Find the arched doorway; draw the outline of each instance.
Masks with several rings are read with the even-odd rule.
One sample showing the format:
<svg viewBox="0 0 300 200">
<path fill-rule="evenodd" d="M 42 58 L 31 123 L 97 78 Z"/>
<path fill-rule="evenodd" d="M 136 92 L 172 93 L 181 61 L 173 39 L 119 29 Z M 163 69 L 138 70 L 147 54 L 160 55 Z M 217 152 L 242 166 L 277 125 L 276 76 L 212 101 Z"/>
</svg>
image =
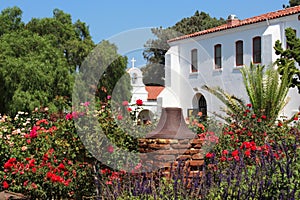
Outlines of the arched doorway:
<svg viewBox="0 0 300 200">
<path fill-rule="evenodd" d="M 202 95 L 201 96 L 198 101 L 198 111 L 202 113 L 202 117 L 205 119 L 207 116 L 207 105 L 205 97 Z"/>
<path fill-rule="evenodd" d="M 207 115 L 207 103 L 205 98 L 203 94 L 199 93 L 197 93 L 194 97 L 192 101 L 193 109 L 192 115 L 196 116 L 197 115 L 198 115 L 200 111 L 202 114 L 202 118 L 205 119 L 206 119 Z"/>
<path fill-rule="evenodd" d="M 138 115 L 138 122 L 141 124 L 147 124 L 151 123 L 151 122 L 153 119 L 153 114 L 150 110 L 144 109 L 146 110 L 142 110 Z"/>
</svg>

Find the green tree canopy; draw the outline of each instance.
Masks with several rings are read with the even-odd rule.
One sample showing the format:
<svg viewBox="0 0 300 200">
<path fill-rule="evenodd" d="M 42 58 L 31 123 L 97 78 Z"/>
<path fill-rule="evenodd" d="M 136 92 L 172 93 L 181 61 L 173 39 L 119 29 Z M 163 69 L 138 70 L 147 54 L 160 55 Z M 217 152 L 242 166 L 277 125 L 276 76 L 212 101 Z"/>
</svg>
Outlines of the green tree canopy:
<svg viewBox="0 0 300 200">
<path fill-rule="evenodd" d="M 283 5 L 283 8 L 292 7 L 300 5 L 300 0 L 289 0 L 289 5 Z"/>
<path fill-rule="evenodd" d="M 52 102 L 57 96 L 70 96 L 70 93 L 72 85 L 72 76 L 66 67 L 67 63 L 66 59 L 62 57 L 58 49 L 52 47 L 51 41 L 27 30 L 22 30 L 8 34 L 4 34 L 0 39 L 0 72 L 1 82 L 0 89 L 1 93 L 0 104 L 0 113 L 15 113 L 18 111 L 31 111 L 36 107 L 43 105 L 45 106 Z"/>
<path fill-rule="evenodd" d="M 12 7 L 14 8 L 8 8 L 1 11 L 0 18 L 0 38 L 3 34 L 7 33 L 11 33 L 9 32 L 15 31 L 24 27 L 24 23 L 22 21 L 22 11 L 21 9 L 17 7 Z"/>
<path fill-rule="evenodd" d="M 0 15 L 0 92 L 0 113 L 13 114 L 20 110 L 25 111 L 31 111 L 34 107 L 43 106 L 49 106 L 54 109 L 58 109 L 56 102 L 57 97 L 62 97 L 70 100 L 75 72 L 81 65 L 84 59 L 95 46 L 90 35 L 88 28 L 85 23 L 78 20 L 73 24 L 71 15 L 57 9 L 53 10 L 53 18 L 40 18 L 42 19 L 32 18 L 26 25 L 22 20 L 22 10 L 17 7 L 3 9 Z"/>
<path fill-rule="evenodd" d="M 196 11 L 194 15 L 190 17 L 185 18 L 178 22 L 173 26 L 165 29 L 161 27 L 152 29 L 153 34 L 157 37 L 157 39 L 153 39 L 146 42 L 145 47 L 146 48 L 143 53 L 144 57 L 147 61 L 147 64 L 142 70 L 144 74 L 144 82 L 147 86 L 149 84 L 164 85 L 164 76 L 165 54 L 169 48 L 169 45 L 167 44 L 167 40 L 183 35 L 192 33 L 215 27 L 224 23 L 226 21 L 222 18 L 219 19 L 210 17 L 208 13 Z"/>
</svg>

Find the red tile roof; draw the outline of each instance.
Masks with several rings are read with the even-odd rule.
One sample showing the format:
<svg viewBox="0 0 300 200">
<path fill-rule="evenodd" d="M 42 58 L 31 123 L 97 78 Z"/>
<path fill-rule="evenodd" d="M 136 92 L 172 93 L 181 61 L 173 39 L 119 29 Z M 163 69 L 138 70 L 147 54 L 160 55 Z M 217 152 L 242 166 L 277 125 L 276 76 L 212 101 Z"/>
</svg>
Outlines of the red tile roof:
<svg viewBox="0 0 300 200">
<path fill-rule="evenodd" d="M 278 18 L 295 14 L 300 13 L 300 6 L 294 6 L 296 7 L 292 7 L 281 10 L 276 11 L 249 18 L 242 20 L 239 21 L 239 23 L 234 23 L 233 25 L 225 24 L 209 29 L 194 33 L 182 36 L 168 40 L 168 42 L 172 42 L 185 39 L 194 37 L 207 34 L 224 30 L 238 27 L 250 24 L 252 24 L 260 22 Z"/>
<path fill-rule="evenodd" d="M 145 88 L 148 93 L 148 100 L 156 100 L 158 95 L 159 95 L 164 88 L 163 86 L 146 86 Z"/>
</svg>

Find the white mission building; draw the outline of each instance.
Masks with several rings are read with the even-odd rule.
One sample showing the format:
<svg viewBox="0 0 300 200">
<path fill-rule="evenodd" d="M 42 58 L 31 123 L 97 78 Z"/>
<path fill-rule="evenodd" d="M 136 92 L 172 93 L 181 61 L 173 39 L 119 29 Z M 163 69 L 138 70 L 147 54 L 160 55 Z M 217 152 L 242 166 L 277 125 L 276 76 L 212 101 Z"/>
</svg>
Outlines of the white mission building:
<svg viewBox="0 0 300 200">
<path fill-rule="evenodd" d="M 143 102 L 142 110 L 138 113 L 138 119 L 142 122 L 140 123 L 145 123 L 148 121 L 153 121 L 153 119 L 159 118 L 159 117 L 161 113 L 161 98 L 158 99 L 159 94 L 164 90 L 164 86 L 146 86 L 143 82 L 143 76 L 142 71 L 138 68 L 134 66 L 135 60 L 133 57 L 131 61 L 132 63 L 132 67 L 127 70 L 131 78 L 132 91 L 132 95 L 130 103 L 130 105 L 136 104 L 136 100 L 141 99 Z M 135 109 L 135 105 L 130 108 Z"/>
<path fill-rule="evenodd" d="M 298 38 L 300 35 L 300 6 L 297 6 L 264 14 L 243 20 L 239 20 L 236 16 L 232 15 L 229 16 L 226 24 L 217 27 L 172 39 L 168 41 L 170 48 L 166 54 L 165 59 L 165 89 L 161 92 L 157 98 L 162 100 L 162 107 L 181 107 L 185 118 L 193 111 L 196 112 L 201 111 L 205 114 L 210 115 L 214 112 L 220 112 L 220 107 L 225 107 L 217 98 L 201 88 L 203 85 L 214 86 L 219 86 L 227 92 L 243 99 L 248 103 L 248 99 L 246 91 L 244 87 L 241 73 L 239 69 L 245 65 L 249 65 L 251 61 L 255 64 L 270 65 L 278 58 L 273 48 L 276 40 L 280 40 L 282 44 L 286 44 L 285 33 L 285 28 L 292 27 L 296 32 Z M 289 90 L 288 95 L 291 99 L 280 115 L 290 116 L 299 111 L 300 101 L 300 96 L 296 88 Z"/>
</svg>

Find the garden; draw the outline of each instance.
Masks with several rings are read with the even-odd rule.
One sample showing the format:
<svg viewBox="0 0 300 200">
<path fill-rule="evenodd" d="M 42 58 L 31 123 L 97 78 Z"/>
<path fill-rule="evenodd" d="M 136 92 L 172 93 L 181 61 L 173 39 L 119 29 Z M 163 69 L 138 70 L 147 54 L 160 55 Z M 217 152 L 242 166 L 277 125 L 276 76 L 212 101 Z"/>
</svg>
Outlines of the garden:
<svg viewBox="0 0 300 200">
<path fill-rule="evenodd" d="M 37 108 L 30 113 L 20 111 L 14 116 L 4 115 L 0 117 L 0 142 L 1 148 L 0 173 L 1 191 L 5 190 L 23 194 L 30 199 L 300 199 L 299 157 L 300 153 L 299 142 L 300 132 L 299 113 L 295 114 L 291 119 L 281 120 L 277 118 L 279 111 L 285 104 L 288 87 L 283 91 L 283 84 L 287 84 L 288 75 L 280 77 L 279 73 L 272 68 L 264 69 L 263 66 L 251 66 L 241 71 L 245 79 L 255 81 L 245 85 L 249 94 L 253 94 L 249 104 L 218 88 L 203 87 L 224 102 L 226 106 L 225 116 L 219 116 L 203 118 L 200 113 L 189 120 L 188 127 L 197 134 L 197 137 L 203 139 L 204 165 L 199 167 L 199 174 L 195 174 L 191 177 L 185 176 L 189 169 L 180 165 L 172 166 L 171 175 L 167 178 L 160 169 L 151 173 L 143 171 L 143 165 L 138 156 L 138 139 L 144 137 L 147 133 L 155 128 L 155 122 L 151 125 L 136 125 L 136 113 L 143 107 L 143 103 L 140 99 L 133 105 L 129 105 L 127 101 L 120 102 L 118 112 L 113 112 L 115 104 L 108 95 L 105 101 L 98 101 L 93 105 L 89 102 L 84 102 L 66 112 L 50 113 L 47 107 L 43 108 Z M 77 127 L 78 122 L 84 119 L 88 121 L 93 118 L 99 122 L 99 126 Z M 252 88 L 260 79 L 269 81 L 262 81 L 260 95 Z M 277 95 L 279 100 L 270 106 L 270 97 L 262 94 Z M 272 92 L 269 91 L 265 84 L 273 85 Z M 77 133 L 84 129 L 84 136 Z M 130 151 L 132 157 L 125 153 Z M 93 150 L 86 146 L 93 146 Z"/>
</svg>

